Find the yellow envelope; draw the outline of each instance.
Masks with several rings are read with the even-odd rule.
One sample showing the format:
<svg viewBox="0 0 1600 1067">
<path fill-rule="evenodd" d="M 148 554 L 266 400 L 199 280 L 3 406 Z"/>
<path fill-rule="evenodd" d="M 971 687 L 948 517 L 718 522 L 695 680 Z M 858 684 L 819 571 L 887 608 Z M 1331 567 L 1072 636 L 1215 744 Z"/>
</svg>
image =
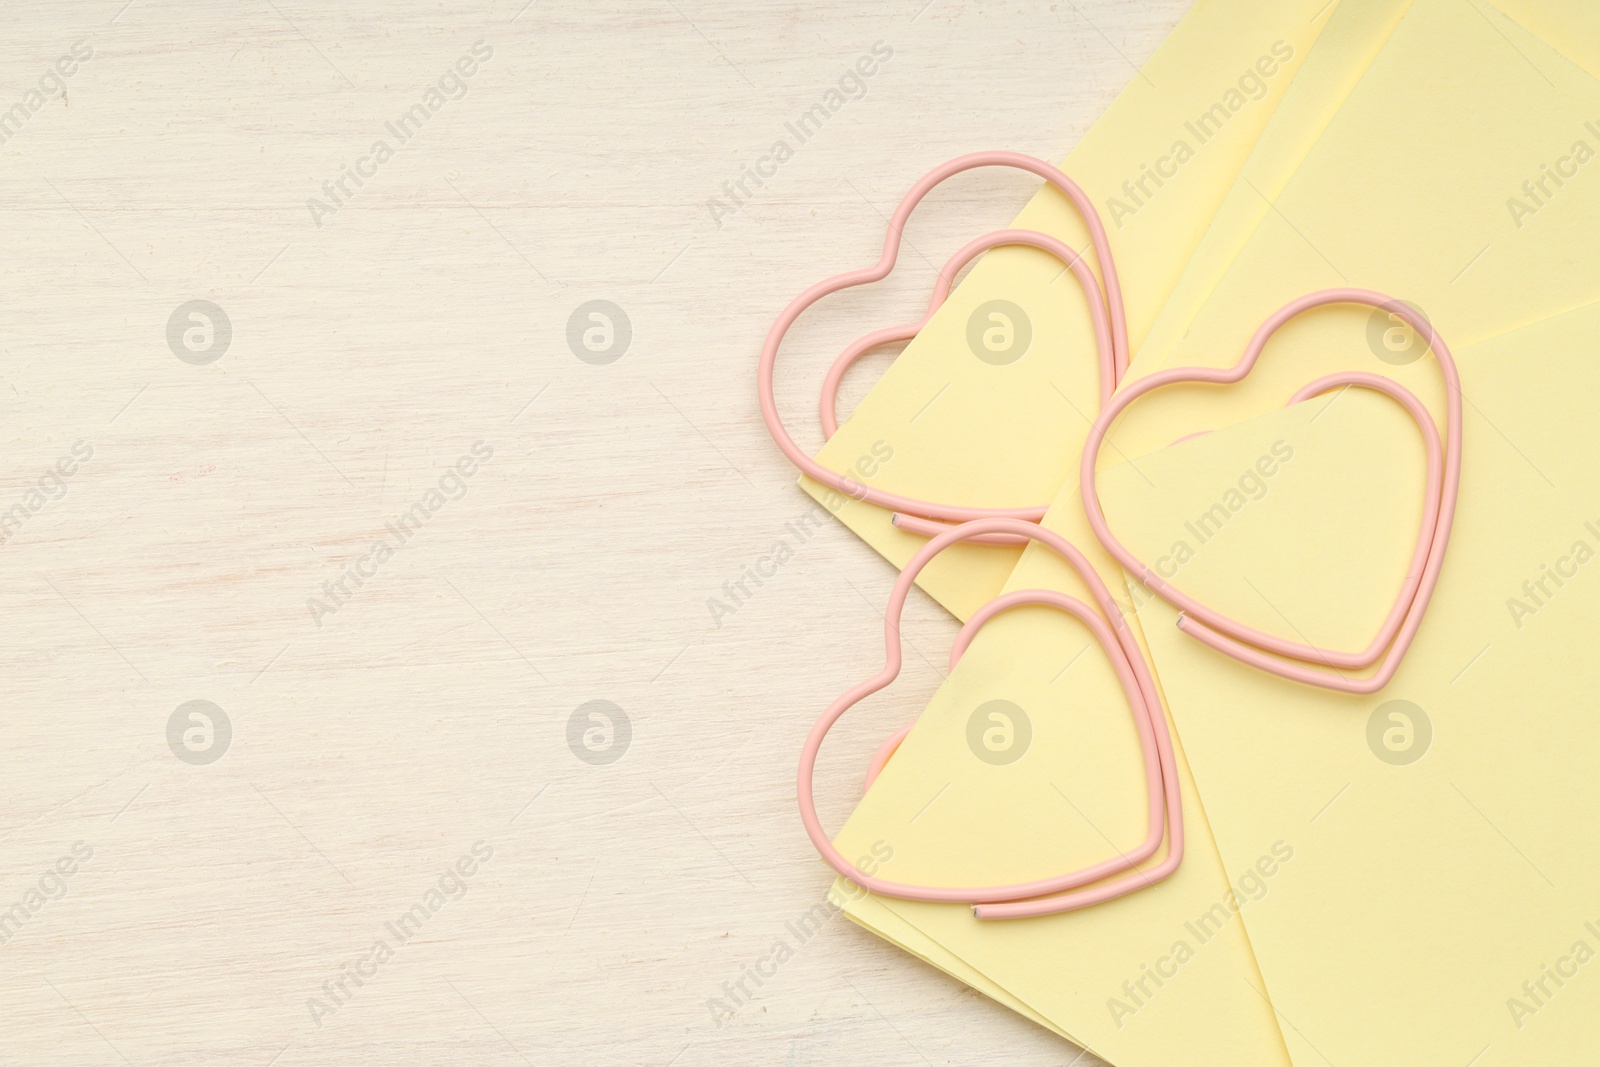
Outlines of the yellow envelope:
<svg viewBox="0 0 1600 1067">
<path fill-rule="evenodd" d="M 1592 1062 L 1600 996 L 1600 854 L 1593 846 L 1600 801 L 1600 725 L 1592 714 L 1600 663 L 1592 651 L 1600 613 L 1600 428 L 1593 412 L 1600 381 L 1593 340 L 1600 332 L 1599 304 L 1457 351 L 1466 402 L 1463 489 L 1441 581 L 1418 637 L 1393 681 L 1376 696 L 1349 696 L 1279 680 L 1222 657 L 1176 631 L 1174 610 L 1137 592 L 1142 623 L 1227 869 L 1236 881 L 1256 871 L 1263 889 L 1242 917 L 1295 1063 L 1547 1065 Z M 1393 403 L 1354 390 L 1262 416 L 1103 472 L 1102 496 L 1114 525 L 1134 552 L 1186 557 L 1174 581 L 1188 592 L 1257 626 L 1333 648 L 1363 647 L 1398 587 L 1419 524 L 1423 454 L 1416 430 Z M 1257 866 L 1260 840 L 1292 840 L 1295 856 L 1267 878 Z M 1267 477 L 1255 465 L 1264 454 L 1280 457 Z"/>
<path fill-rule="evenodd" d="M 829 468 L 849 472 L 882 441 L 894 447 L 894 459 L 868 480 L 874 486 L 929 499 L 993 507 L 1048 504 L 1075 461 L 1098 398 L 1096 362 L 1084 296 L 1060 262 L 1038 250 L 1006 247 L 985 255 L 917 338 L 911 342 L 817 456 Z M 1223 0 L 1200 0 L 1062 165 L 1101 209 L 1125 293 L 1130 337 L 1138 346 L 1262 130 L 1336 5 L 1328 0 L 1279 0 L 1269 5 Z M 1015 548 L 959 546 L 925 569 L 918 583 L 960 618 L 997 593 L 1019 556 Z M 801 485 L 888 559 L 902 566 L 923 542 L 892 527 L 886 510 L 842 499 L 804 478 Z M 1087 248 L 1087 231 L 1064 196 L 1046 186 L 1010 225 L 1051 233 L 1075 248 Z M 980 338 L 997 299 L 1012 330 L 1003 351 L 990 351 Z M 782 358 L 812 366 L 818 383 L 826 358 L 788 346 Z M 909 253 L 896 270 L 923 274 L 931 291 L 935 273 Z M 973 235 L 1001 227 L 999 218 L 974 224 Z M 860 334 L 889 322 L 862 322 Z M 785 404 L 810 415 L 812 403 Z"/>
</svg>

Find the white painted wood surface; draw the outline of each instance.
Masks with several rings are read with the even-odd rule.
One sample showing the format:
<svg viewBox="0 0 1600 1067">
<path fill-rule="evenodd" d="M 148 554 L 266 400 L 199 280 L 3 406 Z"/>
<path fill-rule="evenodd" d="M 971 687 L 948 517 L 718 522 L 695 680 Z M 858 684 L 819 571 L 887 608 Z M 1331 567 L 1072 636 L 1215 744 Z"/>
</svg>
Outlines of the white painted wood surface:
<svg viewBox="0 0 1600 1067">
<path fill-rule="evenodd" d="M 0 785 L 0 1062 L 20 1064 L 988 1064 L 1068 1064 L 1078 1051 L 839 919 L 810 941 L 723 1026 L 706 1008 L 828 885 L 793 812 L 793 768 L 802 735 L 825 702 L 876 667 L 890 567 L 831 522 L 718 627 L 706 606 L 809 507 L 755 413 L 754 355 L 774 313 L 806 283 L 877 257 L 885 215 L 917 175 L 953 154 L 993 146 L 1061 159 L 1180 17 L 1186 1 L 715 5 L 697 1 L 232 3 L 11 3 L 0 14 L 0 108 L 23 105 L 0 150 L 0 353 L 3 357 L 0 584 L 6 754 Z M 915 655 L 897 687 L 842 727 L 825 763 L 825 817 L 839 825 L 874 744 L 921 708 L 955 625 L 920 595 L 907 618 Z M 835 300 L 798 330 L 781 386 L 792 418 L 810 427 L 825 362 L 866 327 L 915 317 L 932 276 L 915 262 L 872 294 Z M 1021 176 L 975 174 L 932 196 L 908 235 L 932 259 L 1012 217 L 1033 189 Z M 707 206 L 878 43 L 893 55 L 736 210 L 717 220 Z M 182 762 L 167 743 L 168 720 L 190 700 L 213 701 L 232 725 L 226 754 L 208 765 Z M 620 706 L 633 732 L 620 760 L 590 766 L 568 748 L 568 718 L 592 699 Z M 196 298 L 221 307 L 233 332 L 222 358 L 197 366 L 168 348 L 168 318 Z M 621 306 L 633 336 L 614 363 L 584 362 L 568 347 L 568 317 L 591 299 Z M 443 102 L 404 145 L 388 128 L 444 79 Z M 370 574 L 317 621 L 307 606 L 354 564 Z M 427 521 L 382 560 L 386 523 L 421 503 Z M 442 903 L 403 944 L 388 927 L 417 904 Z M 338 203 L 322 187 L 358 166 L 367 176 Z M 459 480 L 448 472 L 481 441 L 494 455 Z M 459 100 L 450 71 L 482 41 Z"/>
</svg>

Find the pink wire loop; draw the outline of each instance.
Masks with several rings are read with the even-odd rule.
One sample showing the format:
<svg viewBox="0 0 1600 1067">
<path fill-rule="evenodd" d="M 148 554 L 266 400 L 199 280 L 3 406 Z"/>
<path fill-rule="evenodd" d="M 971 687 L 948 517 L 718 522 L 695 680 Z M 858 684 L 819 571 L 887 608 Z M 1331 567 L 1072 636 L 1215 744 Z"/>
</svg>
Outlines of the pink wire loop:
<svg viewBox="0 0 1600 1067">
<path fill-rule="evenodd" d="M 1100 291 L 1093 275 L 1076 251 L 1048 235 L 1029 230 L 1008 229 L 989 233 L 973 240 L 956 252 L 941 270 L 923 319 L 917 322 L 872 331 L 848 346 L 836 359 L 825 377 L 821 395 L 820 417 L 825 436 L 831 438 L 837 431 L 837 393 L 847 370 L 869 351 L 884 345 L 912 339 L 947 299 L 958 273 L 982 252 L 1001 246 L 1031 246 L 1051 253 L 1072 269 L 1087 293 Z M 1114 331 L 1108 344 L 1098 344 L 1099 378 L 1099 402 L 1103 405 L 1112 394 L 1126 369 L 1126 341 L 1118 342 Z M 1097 322 L 1093 322 L 1098 340 L 1104 342 Z M 1095 318 L 1095 302 L 1091 297 L 1091 318 Z"/>
<path fill-rule="evenodd" d="M 1028 245 L 1050 253 L 1066 264 L 1082 287 L 1088 305 L 1100 362 L 1102 397 L 1109 397 L 1128 365 L 1128 343 L 1125 308 L 1107 234 L 1091 200 L 1071 179 L 1052 165 L 1018 152 L 981 152 L 958 157 L 927 173 L 906 195 L 890 220 L 882 255 L 875 266 L 839 274 L 809 287 L 792 301 L 777 318 L 764 343 L 758 368 L 758 394 L 763 421 L 777 446 L 794 465 L 812 479 L 868 503 L 922 517 L 957 522 L 988 518 L 1012 518 L 1036 522 L 1045 515 L 1045 505 L 1004 508 L 972 507 L 926 501 L 864 486 L 853 478 L 822 466 L 796 444 L 779 417 L 775 396 L 774 371 L 778 350 L 790 326 L 814 303 L 832 293 L 883 279 L 895 266 L 904 225 L 920 200 L 944 179 L 966 170 L 987 166 L 1006 166 L 1034 173 L 1059 189 L 1076 207 L 1087 227 L 1104 282 L 1103 287 L 1080 255 L 1060 240 L 1032 230 L 1001 230 L 973 240 L 956 253 L 941 272 L 928 310 L 921 322 L 872 332 L 846 349 L 832 366 L 823 387 L 822 422 L 830 436 L 837 428 L 835 409 L 838 385 L 846 369 L 870 348 L 914 336 L 944 301 L 959 269 L 980 252 L 1001 245 Z"/>
<path fill-rule="evenodd" d="M 885 623 L 886 664 L 880 672 L 837 698 L 814 724 L 803 747 L 797 780 L 799 806 L 806 832 L 822 857 L 835 871 L 870 892 L 898 898 L 934 902 L 971 904 L 978 919 L 1020 918 L 1059 913 L 1102 903 L 1157 883 L 1179 867 L 1183 855 L 1182 807 L 1174 754 L 1159 696 L 1139 646 L 1102 580 L 1078 550 L 1058 534 L 1025 520 L 1002 517 L 972 521 L 939 534 L 918 550 L 897 579 L 891 593 Z M 905 601 L 922 567 L 953 543 L 1000 531 L 1042 543 L 1060 555 L 1081 576 L 1099 611 L 1070 596 L 1049 590 L 1025 590 L 1004 595 L 988 603 L 965 625 L 952 651 L 952 663 L 957 662 L 979 628 L 996 614 L 1024 604 L 1046 604 L 1072 614 L 1088 627 L 1104 649 L 1127 697 L 1140 739 L 1147 790 L 1148 825 L 1145 840 L 1133 850 L 1068 873 L 1022 883 L 995 886 L 939 887 L 897 882 L 867 874 L 853 866 L 832 844 L 818 817 L 813 793 L 815 765 L 823 740 L 842 715 L 861 700 L 889 685 L 901 669 L 900 620 Z M 879 770 L 910 729 L 909 725 L 884 745 L 873 759 Z M 1164 838 L 1168 841 L 1166 857 L 1146 871 L 1137 867 L 1158 851 Z"/>
<path fill-rule="evenodd" d="M 897 528 L 912 534 L 924 537 L 932 537 L 954 527 L 948 523 L 895 511 L 891 516 L 891 524 Z M 969 538 L 970 543 L 988 545 L 1025 545 L 1029 539 L 1022 536 L 1002 532 Z"/>
<path fill-rule="evenodd" d="M 1462 405 L 1459 374 L 1447 345 L 1425 318 L 1404 303 L 1373 290 L 1339 288 L 1308 294 L 1281 307 L 1258 328 L 1240 360 L 1230 369 L 1187 367 L 1157 372 L 1127 386 L 1103 407 L 1090 432 L 1080 463 L 1081 498 L 1090 526 L 1107 551 L 1156 594 L 1180 610 L 1179 628 L 1204 644 L 1247 665 L 1293 681 L 1351 694 L 1369 694 L 1382 689 L 1393 677 L 1416 634 L 1438 580 L 1453 523 L 1461 473 Z M 1138 398 L 1167 385 L 1182 383 L 1234 384 L 1249 374 L 1269 340 L 1286 321 L 1308 310 L 1336 303 L 1352 303 L 1382 308 L 1400 317 L 1425 338 L 1437 361 L 1446 387 L 1447 425 L 1441 454 L 1439 427 L 1417 397 L 1391 379 L 1363 372 L 1347 372 L 1318 379 L 1297 391 L 1289 402 L 1294 404 L 1341 385 L 1377 390 L 1398 402 L 1418 425 L 1427 450 L 1427 474 L 1422 521 L 1410 566 L 1400 591 L 1373 640 L 1360 652 L 1326 650 L 1307 642 L 1288 640 L 1236 621 L 1175 587 L 1126 548 L 1110 529 L 1098 498 L 1096 462 L 1111 423 Z M 1372 676 L 1352 677 L 1342 672 L 1361 669 L 1379 664 Z"/>
</svg>

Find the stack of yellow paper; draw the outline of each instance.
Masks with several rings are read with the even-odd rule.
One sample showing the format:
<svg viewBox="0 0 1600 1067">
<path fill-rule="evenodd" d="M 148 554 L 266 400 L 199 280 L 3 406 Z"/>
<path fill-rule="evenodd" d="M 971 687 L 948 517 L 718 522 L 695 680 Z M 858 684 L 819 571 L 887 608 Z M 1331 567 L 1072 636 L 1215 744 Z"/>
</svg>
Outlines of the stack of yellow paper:
<svg viewBox="0 0 1600 1067">
<path fill-rule="evenodd" d="M 1439 590 L 1401 671 L 1382 693 L 1360 698 L 1288 683 L 1222 657 L 1178 632 L 1175 611 L 1132 581 L 1123 587 L 1176 730 L 1189 849 L 1173 878 L 1110 904 L 1046 919 L 980 924 L 968 909 L 836 892 L 852 919 L 1115 1064 L 1579 1064 L 1600 998 L 1600 869 L 1592 850 L 1600 729 L 1584 712 L 1599 669 L 1585 651 L 1599 608 L 1600 478 L 1593 470 L 1600 371 L 1589 356 L 1600 315 L 1600 257 L 1593 252 L 1600 196 L 1600 12 L 1573 0 L 1362 0 L 1269 6 L 1203 0 L 1065 166 L 1103 208 L 1129 300 L 1135 379 L 1167 366 L 1231 366 L 1263 317 L 1308 290 L 1349 285 L 1388 291 L 1419 305 L 1458 354 L 1467 413 L 1461 502 Z M 1137 403 L 1116 426 L 1101 457 L 1101 498 L 1118 535 L 1147 561 L 1168 560 L 1177 586 L 1261 629 L 1328 648 L 1364 647 L 1401 584 L 1420 520 L 1424 457 L 1415 426 L 1389 401 L 1355 389 L 1284 408 L 1299 385 L 1337 369 L 1375 370 L 1412 389 L 1444 423 L 1439 366 L 1397 319 L 1350 306 L 1307 313 L 1278 333 L 1252 376 L 1234 387 L 1173 386 Z M 1137 739 L 1113 675 L 1082 626 L 1047 608 L 1024 608 L 996 618 L 981 633 L 838 837 L 846 855 L 891 842 L 886 877 L 939 884 L 997 884 L 1067 870 L 1137 844 L 1145 826 Z M 880 438 L 894 441 L 897 461 L 874 484 L 912 495 L 985 506 L 1054 502 L 1044 523 L 1081 547 L 1108 582 L 1125 580 L 1084 521 L 1075 469 L 1096 396 L 1082 297 L 1052 259 L 1020 248 L 986 256 L 821 452 L 829 464 Z M 1082 588 L 1049 552 L 961 545 L 925 571 L 918 583 L 961 618 L 1003 589 Z M 973 358 L 965 324 L 987 301 L 1004 298 L 1023 308 L 1033 325 L 1030 351 L 1007 365 Z M 998 699 L 1029 721 L 1031 742 L 1007 761 L 977 758 L 968 741 L 971 716 Z M 896 564 L 920 545 L 870 505 L 851 503 L 840 517 Z M 1046 189 L 1017 222 L 1084 245 L 1064 201 Z"/>
</svg>

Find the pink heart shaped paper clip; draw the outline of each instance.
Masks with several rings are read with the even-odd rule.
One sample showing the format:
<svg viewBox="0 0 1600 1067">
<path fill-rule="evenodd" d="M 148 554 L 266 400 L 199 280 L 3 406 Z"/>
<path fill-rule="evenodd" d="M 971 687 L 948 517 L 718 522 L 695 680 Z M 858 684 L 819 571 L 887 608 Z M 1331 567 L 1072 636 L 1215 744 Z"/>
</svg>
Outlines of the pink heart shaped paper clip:
<svg viewBox="0 0 1600 1067">
<path fill-rule="evenodd" d="M 928 541 L 907 564 L 892 589 L 885 621 L 886 662 L 882 670 L 836 699 L 817 720 L 803 746 L 797 781 L 798 802 L 807 834 L 825 861 L 838 873 L 872 893 L 911 900 L 970 904 L 980 920 L 1032 917 L 1079 909 L 1112 900 L 1161 881 L 1181 865 L 1184 847 L 1182 809 L 1174 752 L 1159 696 L 1140 648 L 1102 580 L 1078 550 L 1057 533 L 1017 518 L 980 519 L 947 529 Z M 902 662 L 900 620 L 904 603 L 921 568 L 952 543 L 1000 533 L 1038 542 L 1059 554 L 1082 578 L 1099 610 L 1065 594 L 1043 589 L 1022 590 L 997 598 L 971 617 L 952 650 L 952 667 L 984 623 L 997 614 L 1024 604 L 1047 604 L 1078 618 L 1095 636 L 1108 657 L 1127 698 L 1139 736 L 1147 790 L 1148 824 L 1145 840 L 1135 849 L 1075 871 L 1027 882 L 996 886 L 944 887 L 903 883 L 869 875 L 853 866 L 834 846 L 818 818 L 813 793 L 815 763 L 824 738 L 843 714 L 861 700 L 885 687 L 898 675 Z M 1167 842 L 1166 856 L 1146 870 L 1137 867 L 1158 852 L 1164 838 Z"/>
<path fill-rule="evenodd" d="M 838 385 L 847 367 L 871 348 L 913 337 L 944 302 L 959 271 L 980 252 L 1002 245 L 1023 245 L 1038 248 L 1059 258 L 1077 279 L 1087 300 L 1099 360 L 1101 402 L 1108 400 L 1129 363 L 1125 307 L 1106 231 L 1088 196 L 1058 168 L 1025 154 L 993 151 L 970 154 L 952 160 L 931 171 L 910 190 L 890 219 L 883 252 L 877 265 L 836 275 L 806 289 L 783 310 L 765 340 L 758 369 L 758 392 L 763 419 L 775 443 L 798 469 L 817 481 L 861 500 L 894 510 L 897 524 L 911 531 L 930 535 L 945 530 L 945 523 L 988 518 L 1010 518 L 1036 522 L 1043 517 L 1047 506 L 981 507 L 926 501 L 868 487 L 815 461 L 791 437 L 778 414 L 774 386 L 774 368 L 779 347 L 789 328 L 807 308 L 829 294 L 884 279 L 895 265 L 904 226 L 921 198 L 946 178 L 969 169 L 987 166 L 1013 167 L 1034 173 L 1061 190 L 1077 208 L 1088 230 L 1104 280 L 1104 290 L 1085 260 L 1066 243 L 1041 232 L 1017 229 L 1001 230 L 976 238 L 957 252 L 940 272 L 928 310 L 920 322 L 872 331 L 844 351 L 831 368 L 823 389 L 822 423 L 830 437 L 837 428 L 835 402 Z M 998 532 L 973 539 L 1019 543 L 1014 535 Z"/>
<path fill-rule="evenodd" d="M 1458 371 L 1446 344 L 1426 319 L 1409 306 L 1382 293 L 1358 288 L 1337 288 L 1305 295 L 1280 308 L 1256 331 L 1240 360 L 1231 368 L 1184 367 L 1157 372 L 1128 385 L 1103 407 L 1091 429 L 1080 462 L 1081 501 L 1092 529 L 1107 551 L 1153 592 L 1180 610 L 1179 628 L 1206 645 L 1245 664 L 1293 681 L 1352 694 L 1371 694 L 1391 681 L 1416 633 L 1438 581 L 1452 527 L 1460 482 L 1462 439 L 1462 403 Z M 1382 625 L 1366 649 L 1355 652 L 1322 649 L 1307 642 L 1287 640 L 1234 620 L 1174 586 L 1136 556 L 1111 532 L 1099 500 L 1096 482 L 1096 461 L 1113 420 L 1142 396 L 1165 386 L 1182 383 L 1233 384 L 1243 379 L 1255 365 L 1269 339 L 1285 322 L 1307 310 L 1335 303 L 1352 303 L 1381 308 L 1401 318 L 1426 340 L 1437 361 L 1446 387 L 1447 424 L 1441 451 L 1439 430 L 1424 404 L 1392 379 L 1363 372 L 1347 372 L 1318 379 L 1301 388 L 1288 402 L 1296 403 L 1340 386 L 1369 388 L 1386 394 L 1406 409 L 1421 431 L 1427 451 L 1427 473 L 1422 522 L 1406 578 Z M 1375 665 L 1378 670 L 1363 678 L 1343 673 Z"/>
</svg>

